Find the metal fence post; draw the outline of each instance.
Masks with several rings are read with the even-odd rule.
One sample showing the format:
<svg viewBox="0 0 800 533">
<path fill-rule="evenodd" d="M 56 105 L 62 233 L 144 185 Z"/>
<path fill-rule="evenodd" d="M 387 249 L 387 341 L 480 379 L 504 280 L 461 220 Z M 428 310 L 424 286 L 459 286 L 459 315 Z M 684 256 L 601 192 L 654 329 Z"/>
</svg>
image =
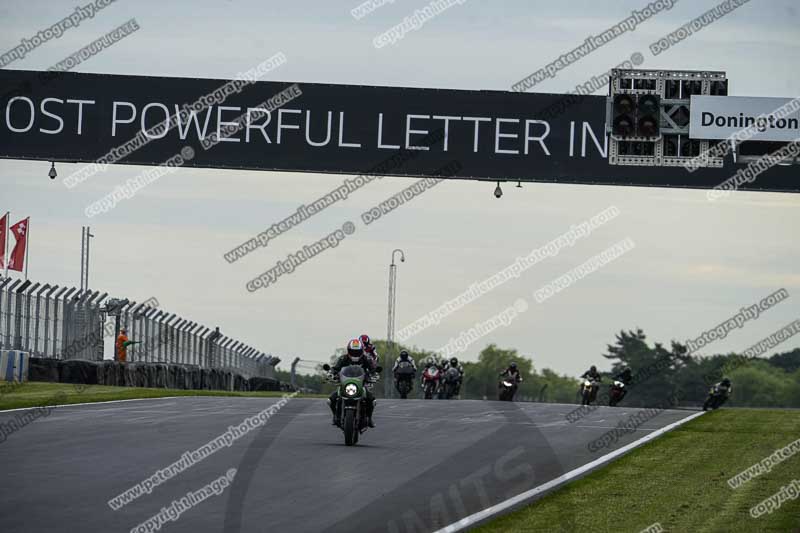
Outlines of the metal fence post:
<svg viewBox="0 0 800 533">
<path fill-rule="evenodd" d="M 36 318 L 34 328 L 34 340 L 33 353 L 39 357 L 39 350 L 38 352 L 39 342 L 39 336 L 41 316 L 41 296 L 43 292 L 50 288 L 50 284 L 44 284 L 39 290 L 36 294 L 36 298 L 35 311 Z"/>
<path fill-rule="evenodd" d="M 30 280 L 25 280 L 15 291 L 14 331 L 12 341 L 12 349 L 19 350 L 23 350 L 22 341 L 22 331 L 23 307 L 24 292 L 31 284 Z"/>
<path fill-rule="evenodd" d="M 64 359 L 65 352 L 72 334 L 72 329 L 74 325 L 73 320 L 73 312 L 72 305 L 70 301 L 71 296 L 77 289 L 73 287 L 63 295 L 62 312 L 63 312 L 62 323 L 61 348 L 60 353 Z"/>
<path fill-rule="evenodd" d="M 7 337 L 9 333 L 9 326 L 3 327 L 4 322 L 3 317 L 10 317 L 11 306 L 10 287 L 6 287 L 11 283 L 11 278 L 5 278 L 0 281 L 0 347 L 7 348 L 9 347 L 9 341 L 4 337 Z M 5 312 L 4 309 L 4 301 L 5 303 Z"/>
<path fill-rule="evenodd" d="M 41 286 L 41 283 L 37 282 L 26 291 L 25 298 L 25 339 L 23 345 L 25 351 L 32 352 L 31 348 L 32 344 L 30 336 L 31 330 L 31 323 L 32 319 L 31 314 L 31 306 L 33 293 Z"/>
</svg>

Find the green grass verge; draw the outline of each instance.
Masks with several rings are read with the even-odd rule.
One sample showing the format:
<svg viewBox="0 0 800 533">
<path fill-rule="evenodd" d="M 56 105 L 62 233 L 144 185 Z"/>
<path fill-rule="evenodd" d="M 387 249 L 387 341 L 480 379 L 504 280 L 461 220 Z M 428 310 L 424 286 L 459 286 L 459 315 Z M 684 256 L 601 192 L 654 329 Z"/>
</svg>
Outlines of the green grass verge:
<svg viewBox="0 0 800 533">
<path fill-rule="evenodd" d="M 238 392 L 149 388 L 126 387 L 98 385 L 87 385 L 84 390 L 77 389 L 76 385 L 64 383 L 34 382 L 26 382 L 22 384 L 9 384 L 3 383 L 0 387 L 0 410 L 58 404 L 68 404 L 143 398 L 154 398 L 172 396 L 216 396 L 261 397 L 280 397 L 284 392 Z M 321 395 L 298 395 L 302 397 L 325 397 Z"/>
<path fill-rule="evenodd" d="M 481 533 L 519 532 L 606 531 L 638 532 L 658 522 L 666 532 L 720 533 L 737 532 L 800 532 L 800 498 L 786 500 L 773 512 L 754 519 L 749 513 L 750 509 L 800 477 L 800 452 L 734 490 L 728 485 L 727 480 L 800 437 L 800 412 L 771 410 L 727 410 L 723 409 L 700 417 L 658 438 L 605 467 L 552 493 L 529 506 L 477 529 Z"/>
</svg>

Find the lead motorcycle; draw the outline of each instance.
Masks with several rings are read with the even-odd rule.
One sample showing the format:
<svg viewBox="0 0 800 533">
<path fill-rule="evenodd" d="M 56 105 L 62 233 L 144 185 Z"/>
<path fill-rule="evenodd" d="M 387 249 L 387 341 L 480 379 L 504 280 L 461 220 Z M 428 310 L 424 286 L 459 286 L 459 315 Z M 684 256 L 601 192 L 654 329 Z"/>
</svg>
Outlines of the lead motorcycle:
<svg viewBox="0 0 800 533">
<path fill-rule="evenodd" d="M 499 385 L 499 401 L 512 401 L 518 387 L 518 384 L 509 379 L 505 378 L 500 380 Z M 523 381 L 520 377 L 519 382 Z"/>
<path fill-rule="evenodd" d="M 597 393 L 599 389 L 599 381 L 594 380 L 587 378 L 585 378 L 582 384 L 581 389 L 581 405 L 588 405 L 596 400 Z"/>
<path fill-rule="evenodd" d="M 395 387 L 399 394 L 401 399 L 407 399 L 408 393 L 412 390 L 415 371 L 409 362 L 402 362 L 395 371 Z"/>
<path fill-rule="evenodd" d="M 357 444 L 360 434 L 367 430 L 366 404 L 366 389 L 372 386 L 372 382 L 360 365 L 350 365 L 342 368 L 338 375 L 331 376 L 330 381 L 338 382 L 338 398 L 336 408 L 337 417 L 339 421 L 338 427 L 344 431 L 345 443 L 348 447 Z M 332 368 L 327 364 L 323 364 L 323 370 L 330 372 Z M 378 365 L 376 372 L 381 372 L 382 368 Z"/>
<path fill-rule="evenodd" d="M 422 388 L 425 399 L 432 399 L 438 388 L 441 380 L 442 374 L 438 367 L 431 365 L 424 370 L 422 377 Z"/>
<path fill-rule="evenodd" d="M 702 411 L 710 409 L 714 410 L 722 406 L 728 398 L 728 392 L 726 389 L 713 385 L 709 391 L 709 394 L 703 405 Z"/>
</svg>

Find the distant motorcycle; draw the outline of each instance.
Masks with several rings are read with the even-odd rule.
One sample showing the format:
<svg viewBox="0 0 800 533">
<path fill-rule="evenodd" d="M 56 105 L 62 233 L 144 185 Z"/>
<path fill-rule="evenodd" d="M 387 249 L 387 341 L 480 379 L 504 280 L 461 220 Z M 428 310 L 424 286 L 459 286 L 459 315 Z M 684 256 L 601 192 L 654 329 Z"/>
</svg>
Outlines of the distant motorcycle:
<svg viewBox="0 0 800 533">
<path fill-rule="evenodd" d="M 513 398 L 518 387 L 518 385 L 512 381 L 508 379 L 502 379 L 499 383 L 499 401 L 513 401 Z"/>
<path fill-rule="evenodd" d="M 722 406 L 728 398 L 728 394 L 726 389 L 716 386 L 710 388 L 709 394 L 703 405 L 703 411 L 710 409 L 714 410 Z"/>
<path fill-rule="evenodd" d="M 456 396 L 459 386 L 461 375 L 457 368 L 450 368 L 446 369 L 444 376 L 443 399 L 451 399 Z M 442 398 L 441 394 L 439 398 Z"/>
<path fill-rule="evenodd" d="M 371 384 L 363 368 L 359 365 L 350 365 L 342 368 L 338 375 L 331 378 L 332 381 L 338 381 L 338 398 L 336 408 L 337 417 L 339 421 L 338 427 L 344 431 L 345 443 L 348 447 L 357 444 L 360 434 L 367 430 L 366 404 L 366 390 Z M 328 364 L 324 364 L 323 369 L 327 371 L 332 370 Z M 382 367 L 378 366 L 375 371 L 380 372 Z"/>
<path fill-rule="evenodd" d="M 422 387 L 425 399 L 432 399 L 436 393 L 442 376 L 441 371 L 435 366 L 429 366 L 424 371 L 422 377 Z"/>
<path fill-rule="evenodd" d="M 626 395 L 627 391 L 623 382 L 615 380 L 610 386 L 609 395 L 609 405 L 613 407 L 617 405 L 624 397 Z"/>
<path fill-rule="evenodd" d="M 407 399 L 407 395 L 412 390 L 415 371 L 409 362 L 401 362 L 397 369 L 395 371 L 395 386 L 402 399 Z"/>
<path fill-rule="evenodd" d="M 581 405 L 588 405 L 596 400 L 597 392 L 599 388 L 599 381 L 594 380 L 586 378 L 583 383 L 581 387 Z"/>
</svg>

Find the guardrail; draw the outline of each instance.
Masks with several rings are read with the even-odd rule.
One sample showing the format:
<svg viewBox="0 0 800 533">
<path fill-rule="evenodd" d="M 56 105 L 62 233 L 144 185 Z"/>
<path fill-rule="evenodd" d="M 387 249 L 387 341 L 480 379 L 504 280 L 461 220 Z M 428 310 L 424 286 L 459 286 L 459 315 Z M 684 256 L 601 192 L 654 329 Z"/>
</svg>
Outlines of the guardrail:
<svg viewBox="0 0 800 533">
<path fill-rule="evenodd" d="M 274 366 L 281 360 L 223 334 L 218 327 L 210 328 L 159 308 L 158 301 L 153 298 L 141 303 L 126 300 L 108 299 L 107 293 L 0 277 L 0 349 L 26 351 L 37 357 L 60 359 L 77 359 L 98 361 L 103 359 L 105 336 L 113 342 L 120 326 L 126 328 L 130 340 L 139 342 L 128 347 L 128 362 L 184 364 L 207 368 L 234 371 L 246 377 L 274 377 Z"/>
</svg>

